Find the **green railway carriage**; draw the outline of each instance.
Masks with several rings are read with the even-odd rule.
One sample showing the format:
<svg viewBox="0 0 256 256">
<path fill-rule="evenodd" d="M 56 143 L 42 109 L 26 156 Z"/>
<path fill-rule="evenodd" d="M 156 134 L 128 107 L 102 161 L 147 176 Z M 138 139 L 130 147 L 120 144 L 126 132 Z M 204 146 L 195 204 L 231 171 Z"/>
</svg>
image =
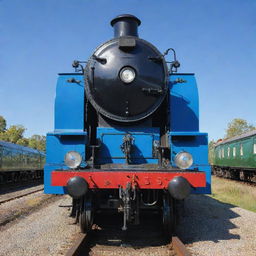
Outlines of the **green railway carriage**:
<svg viewBox="0 0 256 256">
<path fill-rule="evenodd" d="M 8 142 L 0 141 L 0 184 L 9 183 L 17 181 L 32 179 L 37 178 L 41 178 L 43 174 L 42 170 L 44 166 L 45 160 L 45 153 L 39 151 L 28 147 L 25 147 Z"/>
<path fill-rule="evenodd" d="M 222 141 L 216 144 L 214 151 L 214 157 L 212 169 L 214 174 L 216 174 L 220 176 L 224 176 L 229 178 L 233 178 L 251 181 L 254 181 L 256 177 L 256 130 L 254 130 L 244 134 Z"/>
</svg>

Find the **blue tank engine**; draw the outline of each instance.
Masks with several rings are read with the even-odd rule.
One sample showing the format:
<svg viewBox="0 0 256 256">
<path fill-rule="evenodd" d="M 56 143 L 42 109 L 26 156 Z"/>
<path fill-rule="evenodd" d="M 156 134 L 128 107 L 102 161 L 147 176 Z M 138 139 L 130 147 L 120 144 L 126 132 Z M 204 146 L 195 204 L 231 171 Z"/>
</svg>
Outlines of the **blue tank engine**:
<svg viewBox="0 0 256 256">
<path fill-rule="evenodd" d="M 162 54 L 154 45 L 138 37 L 138 26 L 142 23 L 136 16 L 126 14 L 118 16 L 111 21 L 114 31 L 114 38 L 98 46 L 87 61 L 73 61 L 74 73 L 61 73 L 58 77 L 55 102 L 55 118 L 54 131 L 47 134 L 47 150 L 44 174 L 46 194 L 69 194 L 73 199 L 72 215 L 77 217 L 82 232 L 87 232 L 91 229 L 96 211 L 119 211 L 123 216 L 123 231 L 130 225 L 139 223 L 141 210 L 158 210 L 162 215 L 164 229 L 169 235 L 174 231 L 177 215 L 177 205 L 191 193 L 206 194 L 211 192 L 211 173 L 208 161 L 208 134 L 199 132 L 199 104 L 197 84 L 194 73 L 177 73 L 179 66 L 174 49 L 170 48 Z M 167 61 L 166 56 L 171 53 L 173 61 Z"/>
</svg>

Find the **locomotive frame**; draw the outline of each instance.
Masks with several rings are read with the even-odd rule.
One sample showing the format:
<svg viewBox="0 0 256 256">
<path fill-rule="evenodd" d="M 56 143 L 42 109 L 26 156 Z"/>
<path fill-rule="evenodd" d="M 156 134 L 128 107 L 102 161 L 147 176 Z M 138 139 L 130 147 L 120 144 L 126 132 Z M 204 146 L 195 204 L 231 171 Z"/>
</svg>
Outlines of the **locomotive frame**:
<svg viewBox="0 0 256 256">
<path fill-rule="evenodd" d="M 80 224 L 82 232 L 88 232 L 92 226 L 94 213 L 100 210 L 116 210 L 123 213 L 123 230 L 127 230 L 127 224 L 139 224 L 139 215 L 141 210 L 158 210 L 162 214 L 164 230 L 168 233 L 172 233 L 176 222 L 178 202 L 182 201 L 191 193 L 211 193 L 211 172 L 208 160 L 208 134 L 199 132 L 199 107 L 197 86 L 194 74 L 190 73 L 174 73 L 179 66 L 175 54 L 168 73 L 165 67 L 166 63 L 164 56 L 171 50 L 175 53 L 173 49 L 169 49 L 162 56 L 155 47 L 145 41 L 138 38 L 137 28 L 140 24 L 139 19 L 131 15 L 121 15 L 110 22 L 115 31 L 115 45 L 108 46 L 109 41 L 97 48 L 85 67 L 78 61 L 73 62 L 73 67 L 80 69 L 80 73 L 60 73 L 57 84 L 55 103 L 55 128 L 53 132 L 47 134 L 47 153 L 45 169 L 45 193 L 56 194 L 70 194 L 73 198 L 73 206 L 72 213 Z M 127 83 L 120 78 L 120 72 L 124 67 L 128 67 L 135 71 L 126 71 L 127 79 L 133 78 L 134 81 Z M 67 159 L 73 163 L 79 159 L 79 165 L 72 168 L 67 165 Z M 107 114 L 96 105 L 105 106 L 111 114 Z M 112 91 L 116 98 L 104 97 Z M 97 51 L 101 46 L 104 50 L 101 56 Z M 115 57 L 113 65 L 110 63 L 113 56 Z M 181 164 L 190 164 L 183 168 Z M 158 104 L 157 110 L 153 105 Z M 93 95 L 87 97 L 88 93 Z"/>
</svg>

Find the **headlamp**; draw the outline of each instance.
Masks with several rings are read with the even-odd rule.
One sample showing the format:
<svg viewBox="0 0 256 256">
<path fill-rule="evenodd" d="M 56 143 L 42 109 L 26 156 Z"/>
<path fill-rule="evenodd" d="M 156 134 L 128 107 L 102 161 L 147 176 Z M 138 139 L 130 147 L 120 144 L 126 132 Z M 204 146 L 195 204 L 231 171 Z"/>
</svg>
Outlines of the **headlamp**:
<svg viewBox="0 0 256 256">
<path fill-rule="evenodd" d="M 186 169 L 192 166 L 193 162 L 193 158 L 191 154 L 187 152 L 183 151 L 184 152 L 180 152 L 176 155 L 174 160 L 176 165 L 181 169 Z"/>
<path fill-rule="evenodd" d="M 82 161 L 82 157 L 78 152 L 74 151 L 70 151 L 65 154 L 65 158 L 64 159 L 65 163 L 68 167 L 73 169 L 78 167 L 81 163 Z"/>
<path fill-rule="evenodd" d="M 131 83 L 135 78 L 136 74 L 134 69 L 130 67 L 126 67 L 122 68 L 119 75 L 121 80 L 125 83 Z"/>
</svg>

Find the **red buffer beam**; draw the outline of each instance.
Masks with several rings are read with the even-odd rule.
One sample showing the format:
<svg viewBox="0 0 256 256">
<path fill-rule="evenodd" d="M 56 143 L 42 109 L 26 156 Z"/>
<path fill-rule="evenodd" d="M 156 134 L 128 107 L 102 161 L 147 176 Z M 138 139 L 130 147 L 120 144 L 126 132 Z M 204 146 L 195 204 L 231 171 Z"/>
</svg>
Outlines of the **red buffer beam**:
<svg viewBox="0 0 256 256">
<path fill-rule="evenodd" d="M 124 171 L 92 171 L 64 171 L 53 171 L 51 178 L 52 178 L 51 183 L 52 186 L 66 186 L 69 179 L 75 176 L 79 176 L 83 178 L 88 182 L 89 188 L 114 189 L 121 187 L 126 187 L 127 183 L 129 182 L 133 185 L 138 187 L 142 189 L 167 189 L 169 181 L 173 179 L 174 177 L 181 176 L 187 179 L 190 184 L 194 187 L 206 187 L 206 176 L 204 172 L 146 172 Z"/>
</svg>

